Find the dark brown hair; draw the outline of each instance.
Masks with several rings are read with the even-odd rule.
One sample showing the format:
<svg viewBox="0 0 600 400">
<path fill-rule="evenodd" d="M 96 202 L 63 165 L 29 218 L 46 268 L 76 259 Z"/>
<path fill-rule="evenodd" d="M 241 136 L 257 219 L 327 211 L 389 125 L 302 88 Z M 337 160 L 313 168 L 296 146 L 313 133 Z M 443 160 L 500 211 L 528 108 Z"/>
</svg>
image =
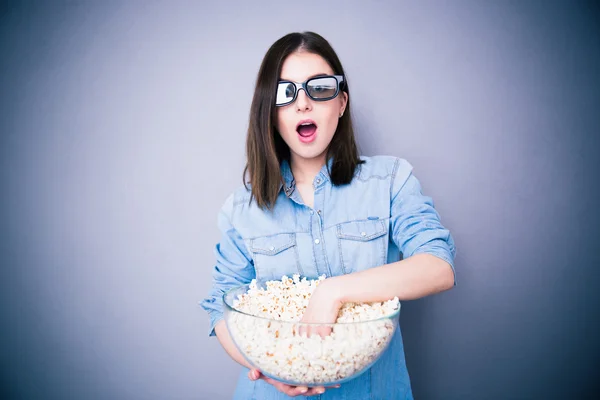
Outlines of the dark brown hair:
<svg viewBox="0 0 600 400">
<path fill-rule="evenodd" d="M 290 33 L 276 41 L 268 50 L 259 69 L 250 114 L 246 145 L 247 163 L 244 170 L 244 185 L 248 174 L 252 193 L 251 198 L 255 199 L 260 208 L 272 209 L 278 196 L 283 179 L 280 168 L 281 162 L 290 158 L 290 150 L 276 129 L 276 90 L 283 63 L 290 54 L 300 50 L 319 55 L 329 64 L 336 75 L 344 75 L 345 79 L 341 89 L 349 94 L 349 88 L 340 60 L 331 46 L 324 38 L 313 32 L 304 32 L 300 33 Z M 329 173 L 333 185 L 341 185 L 350 183 L 357 167 L 361 163 L 355 139 L 350 109 L 350 95 L 343 115 L 340 119 L 335 133 L 327 150 L 326 162 L 332 161 Z"/>
</svg>

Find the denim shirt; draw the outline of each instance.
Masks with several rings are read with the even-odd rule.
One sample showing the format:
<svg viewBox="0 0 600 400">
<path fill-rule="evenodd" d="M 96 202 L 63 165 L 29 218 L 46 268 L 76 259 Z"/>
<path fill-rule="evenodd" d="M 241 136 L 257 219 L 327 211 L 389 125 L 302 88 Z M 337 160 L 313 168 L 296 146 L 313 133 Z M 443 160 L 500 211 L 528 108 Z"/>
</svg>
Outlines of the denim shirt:
<svg viewBox="0 0 600 400">
<path fill-rule="evenodd" d="M 261 210 L 254 201 L 250 202 L 250 191 L 242 186 L 227 198 L 218 216 L 218 222 L 222 236 L 215 249 L 216 264 L 213 270 L 213 286 L 208 296 L 200 304 L 210 315 L 209 335 L 213 336 L 216 323 L 223 318 L 222 294 L 231 288 L 248 283 L 254 278 L 280 280 L 283 275 L 291 276 L 296 273 L 313 279 L 324 274 L 328 277 L 352 273 L 375 267 L 420 253 L 427 253 L 447 261 L 454 271 L 455 244 L 450 232 L 444 227 L 430 197 L 423 195 L 419 181 L 412 173 L 412 167 L 406 160 L 388 156 L 361 157 L 365 162 L 359 166 L 350 184 L 339 186 L 332 185 L 325 165 L 314 179 L 314 204 L 312 208 L 304 204 L 295 186 L 289 164 L 283 161 L 281 170 L 285 183 L 281 188 L 273 210 Z M 380 358 L 367 372 L 335 389 L 329 389 L 322 395 L 310 398 L 335 399 L 413 399 L 404 354 L 401 331 L 397 329 L 389 347 Z M 247 378 L 247 369 L 242 367 L 234 399 L 280 400 L 290 398 L 262 380 L 254 382 Z"/>
</svg>

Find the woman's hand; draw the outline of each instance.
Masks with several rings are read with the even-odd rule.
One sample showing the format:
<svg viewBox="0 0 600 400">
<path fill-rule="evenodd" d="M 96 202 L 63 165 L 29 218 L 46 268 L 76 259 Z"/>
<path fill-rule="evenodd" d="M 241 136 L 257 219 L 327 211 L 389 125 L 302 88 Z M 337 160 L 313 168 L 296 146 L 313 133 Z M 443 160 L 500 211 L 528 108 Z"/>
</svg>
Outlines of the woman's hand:
<svg viewBox="0 0 600 400">
<path fill-rule="evenodd" d="M 336 284 L 335 277 L 321 281 L 311 296 L 308 306 L 303 315 L 301 323 L 314 324 L 331 324 L 336 322 L 339 310 L 342 306 L 341 298 L 341 294 Z M 249 378 L 253 380 L 263 379 L 283 393 L 289 396 L 294 397 L 299 395 L 310 396 L 321 394 L 325 392 L 325 389 L 334 388 L 339 388 L 340 385 L 325 388 L 321 386 L 309 388 L 305 386 L 291 386 L 265 376 L 259 371 L 255 369 L 251 369 L 248 374 Z M 312 333 L 317 333 L 323 336 L 327 336 L 331 332 L 331 328 L 327 326 L 311 326 L 301 325 L 301 333 L 304 329 L 309 337 Z"/>
<path fill-rule="evenodd" d="M 288 396 L 294 397 L 299 395 L 308 396 L 318 395 L 325 392 L 325 388 L 321 386 L 309 388 L 305 386 L 291 386 L 270 378 L 265 376 L 259 371 L 255 369 L 251 369 L 248 374 L 249 379 L 253 381 L 260 379 L 264 380 L 268 383 L 272 385 L 278 390 Z M 330 388 L 339 388 L 341 385 L 337 385 Z"/>
<path fill-rule="evenodd" d="M 341 293 L 336 284 L 335 278 L 329 278 L 320 282 L 314 291 L 307 307 L 300 322 L 310 324 L 332 324 L 336 322 L 339 311 L 343 304 L 341 300 Z M 308 336 L 316 333 L 324 337 L 331 333 L 331 327 L 328 325 L 300 325 L 300 332 L 306 332 Z"/>
</svg>

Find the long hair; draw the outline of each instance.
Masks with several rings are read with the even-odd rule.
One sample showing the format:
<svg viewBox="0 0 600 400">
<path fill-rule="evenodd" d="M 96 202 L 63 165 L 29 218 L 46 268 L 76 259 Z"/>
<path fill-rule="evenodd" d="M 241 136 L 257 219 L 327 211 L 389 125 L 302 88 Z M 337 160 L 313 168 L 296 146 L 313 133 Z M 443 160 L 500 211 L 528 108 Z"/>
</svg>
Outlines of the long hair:
<svg viewBox="0 0 600 400">
<path fill-rule="evenodd" d="M 258 74 L 251 106 L 246 144 L 247 162 L 243 172 L 244 185 L 248 174 L 252 197 L 260 208 L 272 209 L 278 196 L 283 180 L 280 169 L 282 161 L 290 159 L 290 150 L 276 129 L 276 91 L 283 63 L 291 53 L 300 50 L 319 55 L 328 63 L 336 75 L 345 75 L 341 62 L 330 44 L 321 36 L 313 32 L 289 33 L 278 40 L 270 47 L 262 61 Z M 340 119 L 335 133 L 327 150 L 327 165 L 331 159 L 330 177 L 333 185 L 342 185 L 350 183 L 357 167 L 361 162 L 354 134 L 350 107 L 351 97 L 348 95 L 348 101 L 343 115 Z M 340 89 L 349 94 L 349 86 L 346 78 Z"/>
</svg>

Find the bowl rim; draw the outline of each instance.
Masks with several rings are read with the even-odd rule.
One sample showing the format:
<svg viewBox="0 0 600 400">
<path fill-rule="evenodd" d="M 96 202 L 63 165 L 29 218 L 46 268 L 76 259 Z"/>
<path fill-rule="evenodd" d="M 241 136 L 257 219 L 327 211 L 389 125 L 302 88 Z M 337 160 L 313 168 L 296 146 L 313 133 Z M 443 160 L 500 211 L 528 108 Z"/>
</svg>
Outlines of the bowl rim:
<svg viewBox="0 0 600 400">
<path fill-rule="evenodd" d="M 298 324 L 308 326 L 323 326 L 346 325 L 359 324 L 372 323 L 378 321 L 391 320 L 399 315 L 401 308 L 401 301 L 399 301 L 397 309 L 393 313 L 374 319 L 359 321 L 324 323 L 309 323 L 298 321 L 291 321 L 279 320 L 250 314 L 235 308 L 231 305 L 227 303 L 226 299 L 229 294 L 235 290 L 239 290 L 244 287 L 249 287 L 252 282 L 240 285 L 229 289 L 223 293 L 222 298 L 223 304 L 228 310 L 251 317 L 273 322 L 291 324 Z"/>
</svg>

